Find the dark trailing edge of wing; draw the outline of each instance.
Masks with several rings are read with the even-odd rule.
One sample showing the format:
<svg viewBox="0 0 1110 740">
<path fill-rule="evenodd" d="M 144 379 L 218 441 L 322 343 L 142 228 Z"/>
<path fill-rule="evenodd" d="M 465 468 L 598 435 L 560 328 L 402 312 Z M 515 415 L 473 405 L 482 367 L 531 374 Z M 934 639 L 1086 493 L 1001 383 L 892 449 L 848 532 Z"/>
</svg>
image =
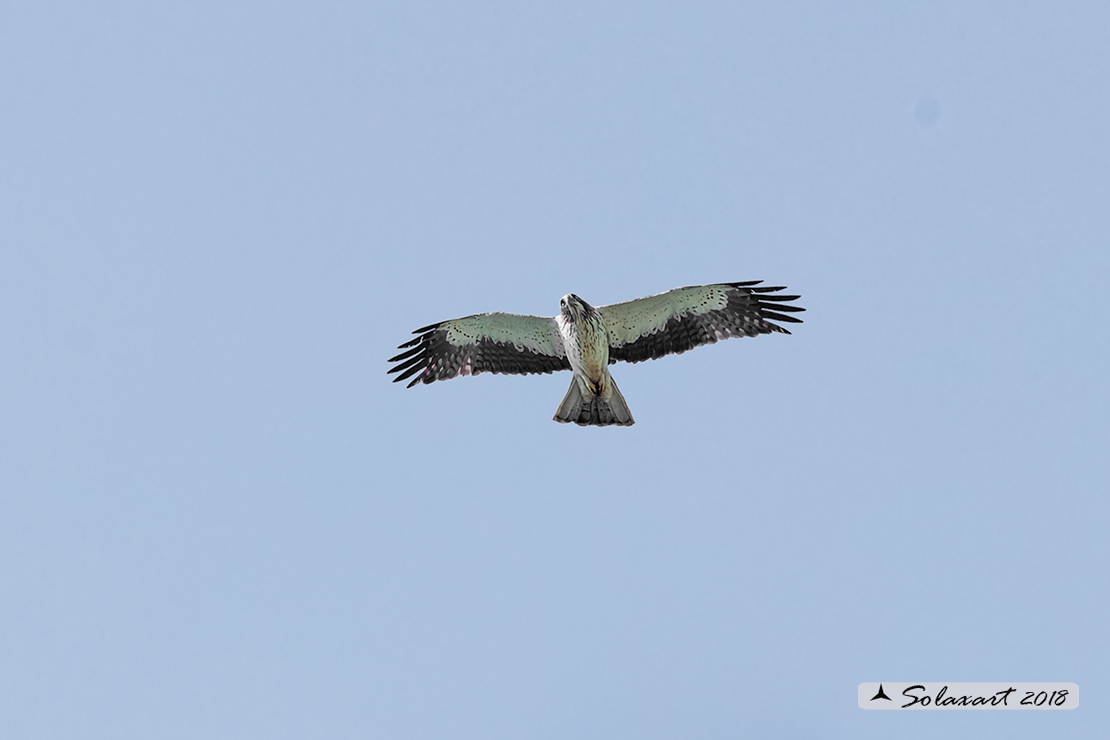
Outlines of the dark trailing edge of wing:
<svg viewBox="0 0 1110 740">
<path fill-rule="evenodd" d="M 399 382 L 416 375 L 408 384 L 409 389 L 420 382 L 429 384 L 438 380 L 447 380 L 463 374 L 479 374 L 487 371 L 496 374 L 533 374 L 548 373 L 571 368 L 566 357 L 553 356 L 520 349 L 512 345 L 481 339 L 471 344 L 455 345 L 448 341 L 441 322 L 415 330 L 420 336 L 398 346 L 405 351 L 387 360 L 396 363 L 387 373 L 400 373 L 392 382 Z"/>
<path fill-rule="evenodd" d="M 718 332 L 726 338 L 778 333 L 790 334 L 789 330 L 771 322 L 802 323 L 801 319 L 788 314 L 805 311 L 803 307 L 787 304 L 801 296 L 795 295 L 768 295 L 786 289 L 782 286 L 758 286 L 762 281 L 727 283 L 732 289 L 725 308 L 700 314 L 690 313 L 669 319 L 661 329 L 622 346 L 610 348 L 610 364 L 620 361 L 633 363 L 662 357 L 671 354 L 679 354 L 696 347 L 717 342 Z"/>
</svg>

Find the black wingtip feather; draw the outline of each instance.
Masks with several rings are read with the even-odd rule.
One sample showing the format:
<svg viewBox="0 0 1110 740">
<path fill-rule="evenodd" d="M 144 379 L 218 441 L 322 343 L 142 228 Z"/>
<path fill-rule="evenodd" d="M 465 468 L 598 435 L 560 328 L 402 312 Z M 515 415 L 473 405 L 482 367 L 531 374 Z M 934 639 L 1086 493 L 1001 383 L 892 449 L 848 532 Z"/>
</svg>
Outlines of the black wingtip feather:
<svg viewBox="0 0 1110 740">
<path fill-rule="evenodd" d="M 388 362 L 396 362 L 411 356 L 420 352 L 425 347 L 416 346 L 389 359 Z"/>
<path fill-rule="evenodd" d="M 415 365 L 419 365 L 421 363 L 427 364 L 427 358 L 424 354 L 413 358 L 410 358 L 400 363 L 387 371 L 388 374 L 405 370 Z"/>
<path fill-rule="evenodd" d="M 410 377 L 414 374 L 422 370 L 423 368 L 420 364 L 416 364 L 409 367 L 395 378 L 393 382 L 398 382 L 406 379 Z"/>
<path fill-rule="evenodd" d="M 792 323 L 804 323 L 799 318 L 778 313 L 764 310 L 760 315 L 763 319 L 767 320 L 767 319 Z"/>
</svg>

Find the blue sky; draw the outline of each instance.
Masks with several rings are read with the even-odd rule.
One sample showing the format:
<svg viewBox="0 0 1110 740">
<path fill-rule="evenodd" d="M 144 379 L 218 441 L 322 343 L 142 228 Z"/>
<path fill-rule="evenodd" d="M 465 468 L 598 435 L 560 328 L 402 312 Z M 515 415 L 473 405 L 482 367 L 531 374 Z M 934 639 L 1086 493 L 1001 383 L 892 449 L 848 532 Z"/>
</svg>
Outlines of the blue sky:
<svg viewBox="0 0 1110 740">
<path fill-rule="evenodd" d="M 1096 738 L 1108 727 L 1108 340 L 1109 8 L 1103 3 L 343 3 L 102 3 L 12 3 L 0 11 L 0 730 L 8 738 L 612 738 L 617 737 Z M 690 284 L 753 279 L 789 286 L 808 310 L 794 334 L 729 341 L 676 357 L 612 370 L 637 421 L 635 428 L 580 429 L 551 422 L 570 376 L 471 378 L 408 390 L 388 382 L 386 360 L 417 326 L 487 310 L 552 315 L 568 291 L 598 306 Z M 874 681 L 1075 681 L 1081 706 L 1071 712 L 864 712 L 856 707 L 856 684 Z"/>
</svg>

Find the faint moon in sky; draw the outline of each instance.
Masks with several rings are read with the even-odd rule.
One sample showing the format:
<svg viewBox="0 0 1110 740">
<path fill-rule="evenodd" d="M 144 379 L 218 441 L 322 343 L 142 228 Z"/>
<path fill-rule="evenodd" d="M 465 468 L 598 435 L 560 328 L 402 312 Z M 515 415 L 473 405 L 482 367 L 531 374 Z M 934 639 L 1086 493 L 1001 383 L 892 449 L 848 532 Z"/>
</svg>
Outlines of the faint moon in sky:
<svg viewBox="0 0 1110 740">
<path fill-rule="evenodd" d="M 939 103 L 933 98 L 927 97 L 918 100 L 914 110 L 914 116 L 919 123 L 924 126 L 931 126 L 940 118 L 940 108 Z"/>
</svg>

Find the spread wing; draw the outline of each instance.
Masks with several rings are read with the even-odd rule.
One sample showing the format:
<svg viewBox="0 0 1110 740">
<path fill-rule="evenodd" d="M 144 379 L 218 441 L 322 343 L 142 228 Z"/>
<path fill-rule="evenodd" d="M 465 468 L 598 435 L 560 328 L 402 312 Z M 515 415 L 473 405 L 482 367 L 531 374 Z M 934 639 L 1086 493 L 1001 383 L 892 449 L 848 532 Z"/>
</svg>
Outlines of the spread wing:
<svg viewBox="0 0 1110 740">
<path fill-rule="evenodd" d="M 415 330 L 420 336 L 398 347 L 407 350 L 388 360 L 397 363 L 387 373 L 400 373 L 393 382 L 401 381 L 416 375 L 408 386 L 486 372 L 510 374 L 550 373 L 557 370 L 570 369 L 560 332 L 554 318 L 498 313 L 481 314 L 438 323 Z"/>
<path fill-rule="evenodd" d="M 801 307 L 787 304 L 800 296 L 792 295 L 770 295 L 784 289 L 780 287 L 757 287 L 762 281 L 745 282 L 685 287 L 651 296 L 599 308 L 610 338 L 610 363 L 624 361 L 633 363 L 684 352 L 695 347 L 733 337 L 754 336 L 776 332 L 791 333 L 772 321 L 800 323 L 800 319 L 787 314 L 803 311 Z"/>
</svg>

